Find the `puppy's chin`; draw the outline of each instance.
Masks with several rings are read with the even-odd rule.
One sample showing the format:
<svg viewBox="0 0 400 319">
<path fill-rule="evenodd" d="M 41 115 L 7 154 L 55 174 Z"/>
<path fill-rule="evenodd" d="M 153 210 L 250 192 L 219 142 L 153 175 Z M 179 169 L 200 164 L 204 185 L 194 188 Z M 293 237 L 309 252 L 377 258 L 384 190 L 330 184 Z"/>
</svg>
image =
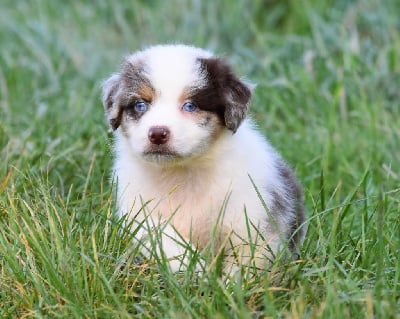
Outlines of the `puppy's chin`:
<svg viewBox="0 0 400 319">
<path fill-rule="evenodd" d="M 144 161 L 162 165 L 163 164 L 172 164 L 172 163 L 181 161 L 182 157 L 182 155 L 166 146 L 152 146 L 154 147 L 150 147 L 143 151 L 142 156 L 143 160 L 146 160 Z"/>
<path fill-rule="evenodd" d="M 185 152 L 180 152 L 166 145 L 156 146 L 152 145 L 144 150 L 141 154 L 142 159 L 146 162 L 156 164 L 156 165 L 169 167 L 174 166 L 186 166 L 187 164 L 192 165 L 192 161 L 201 157 L 204 152 L 204 148 L 199 146 L 199 147 L 188 150 Z"/>
<path fill-rule="evenodd" d="M 153 152 L 143 152 L 142 157 L 145 161 L 162 165 L 163 164 L 170 164 L 175 162 L 179 162 L 181 157 L 178 154 L 174 153 L 159 152 L 155 152 L 151 151 Z"/>
</svg>

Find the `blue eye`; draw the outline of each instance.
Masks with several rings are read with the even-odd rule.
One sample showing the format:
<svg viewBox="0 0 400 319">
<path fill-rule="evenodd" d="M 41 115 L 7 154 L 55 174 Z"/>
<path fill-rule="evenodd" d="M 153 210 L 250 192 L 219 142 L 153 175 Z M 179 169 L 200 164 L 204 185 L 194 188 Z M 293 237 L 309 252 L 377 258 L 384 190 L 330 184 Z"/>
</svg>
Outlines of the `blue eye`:
<svg viewBox="0 0 400 319">
<path fill-rule="evenodd" d="M 194 112 L 197 108 L 198 107 L 194 104 L 190 102 L 187 102 L 183 104 L 182 109 L 187 112 Z"/>
<path fill-rule="evenodd" d="M 140 101 L 136 103 L 134 107 L 135 111 L 141 113 L 147 111 L 148 107 L 148 104 L 146 102 Z"/>
</svg>

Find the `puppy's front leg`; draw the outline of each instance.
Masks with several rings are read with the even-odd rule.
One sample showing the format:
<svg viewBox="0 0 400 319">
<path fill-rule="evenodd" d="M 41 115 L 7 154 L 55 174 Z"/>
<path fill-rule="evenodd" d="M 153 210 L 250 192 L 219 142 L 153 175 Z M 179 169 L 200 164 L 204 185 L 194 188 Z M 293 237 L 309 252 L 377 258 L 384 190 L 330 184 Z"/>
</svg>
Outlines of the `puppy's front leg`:
<svg viewBox="0 0 400 319">
<path fill-rule="evenodd" d="M 153 228 L 153 230 L 145 242 L 141 241 L 144 245 L 144 254 L 148 257 L 154 256 L 155 257 L 162 261 L 165 260 L 168 262 L 170 269 L 174 272 L 178 272 L 187 269 L 191 261 L 191 257 L 195 257 L 196 266 L 195 264 L 196 272 L 200 272 L 203 270 L 202 261 L 198 255 L 196 249 L 188 240 L 181 237 L 174 229 L 171 225 L 167 224 L 159 227 Z"/>
</svg>

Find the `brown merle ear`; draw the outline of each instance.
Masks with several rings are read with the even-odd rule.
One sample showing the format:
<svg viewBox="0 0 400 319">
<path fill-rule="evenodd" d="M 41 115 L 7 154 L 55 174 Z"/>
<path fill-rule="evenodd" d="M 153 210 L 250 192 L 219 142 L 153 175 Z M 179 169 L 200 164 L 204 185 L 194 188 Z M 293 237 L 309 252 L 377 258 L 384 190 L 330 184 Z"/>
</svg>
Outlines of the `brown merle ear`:
<svg viewBox="0 0 400 319">
<path fill-rule="evenodd" d="M 219 101 L 219 107 L 223 108 L 222 112 L 225 126 L 232 131 L 235 132 L 247 115 L 250 103 L 251 95 L 251 87 L 239 79 L 233 72 L 230 66 L 223 60 L 219 58 L 214 57 L 210 58 L 200 59 L 202 69 L 210 85 L 210 89 L 216 90 Z"/>
<path fill-rule="evenodd" d="M 114 74 L 103 83 L 102 88 L 103 93 L 102 98 L 103 103 L 107 119 L 112 130 L 116 130 L 119 126 L 121 122 L 122 112 L 121 108 L 116 102 L 116 96 L 120 87 L 121 83 L 121 76 L 118 74 Z"/>
</svg>

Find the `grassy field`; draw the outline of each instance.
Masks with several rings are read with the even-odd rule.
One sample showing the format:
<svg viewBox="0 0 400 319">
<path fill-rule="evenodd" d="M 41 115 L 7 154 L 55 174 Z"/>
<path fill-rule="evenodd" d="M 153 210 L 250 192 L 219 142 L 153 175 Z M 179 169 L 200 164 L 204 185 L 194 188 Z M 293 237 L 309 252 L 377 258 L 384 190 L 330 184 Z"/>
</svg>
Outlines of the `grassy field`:
<svg viewBox="0 0 400 319">
<path fill-rule="evenodd" d="M 320 0 L 188 1 L 184 0 L 120 1 L 2 0 L 0 9 L 0 318 L 376 318 L 400 318 L 400 2 L 396 0 Z M 171 274 L 161 261 L 135 262 L 136 251 L 130 234 L 115 217 L 114 195 L 108 182 L 111 159 L 109 136 L 100 99 L 100 82 L 118 67 L 122 56 L 145 46 L 165 42 L 182 42 L 208 48 L 227 57 L 239 74 L 258 84 L 252 104 L 252 114 L 262 131 L 295 169 L 303 185 L 308 213 L 309 228 L 299 261 L 286 263 L 277 261 L 262 275 L 224 282 L 213 268 L 200 278 L 190 269 L 184 274 Z"/>
</svg>

